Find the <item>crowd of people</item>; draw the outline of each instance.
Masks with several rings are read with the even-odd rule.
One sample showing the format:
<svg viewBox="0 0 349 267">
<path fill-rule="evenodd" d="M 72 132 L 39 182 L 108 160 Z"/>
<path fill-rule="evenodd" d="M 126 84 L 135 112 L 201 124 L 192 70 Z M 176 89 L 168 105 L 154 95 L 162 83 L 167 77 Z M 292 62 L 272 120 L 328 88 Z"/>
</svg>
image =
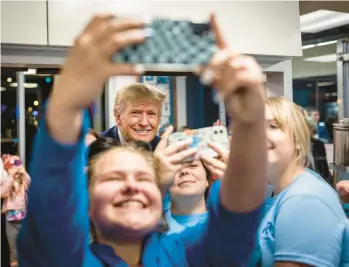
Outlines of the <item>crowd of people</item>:
<svg viewBox="0 0 349 267">
<path fill-rule="evenodd" d="M 12 158 L 10 167 L 4 159 L 5 170 L 13 180 L 2 179 L 1 197 L 6 200 L 2 210 L 9 216 L 19 216 L 15 222 L 8 221 L 16 228 L 21 225 L 17 241 L 18 266 L 112 267 L 123 266 L 161 267 L 180 266 L 202 267 L 209 266 L 276 266 L 280 267 L 307 266 L 349 266 L 349 222 L 339 198 L 349 194 L 349 185 L 346 180 L 337 187 L 339 195 L 322 176 L 327 174 L 316 172 L 318 167 L 314 161 L 314 126 L 299 106 L 282 97 L 266 98 L 263 70 L 252 57 L 234 53 L 227 45 L 214 17 L 211 17 L 211 25 L 215 33 L 219 49 L 209 63 L 197 73 L 204 84 L 213 86 L 223 98 L 229 115 L 232 119 L 229 128 L 231 142 L 229 151 L 212 142 L 208 145 L 219 155 L 213 159 L 202 154 L 187 140 L 169 144 L 168 139 L 174 128 L 170 125 L 158 136 L 162 105 L 166 95 L 154 87 L 142 83 L 132 84 L 118 91 L 114 107 L 115 126 L 99 134 L 91 130 L 86 110 L 101 93 L 105 81 L 112 75 L 141 75 L 144 71 L 141 65 L 117 64 L 110 61 L 112 54 L 128 46 L 143 42 L 146 38 L 143 21 L 125 18 L 114 20 L 112 15 L 100 15 L 93 18 L 79 35 L 65 62 L 60 76 L 50 97 L 34 143 L 29 174 Z M 16 192 L 20 204 L 11 207 L 10 192 Z"/>
</svg>

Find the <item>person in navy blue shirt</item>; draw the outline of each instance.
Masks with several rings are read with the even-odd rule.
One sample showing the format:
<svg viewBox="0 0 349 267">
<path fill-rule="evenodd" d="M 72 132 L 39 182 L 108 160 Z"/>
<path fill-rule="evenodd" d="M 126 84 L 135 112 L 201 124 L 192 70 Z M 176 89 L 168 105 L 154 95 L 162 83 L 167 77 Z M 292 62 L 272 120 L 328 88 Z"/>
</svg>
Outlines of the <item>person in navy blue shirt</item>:
<svg viewBox="0 0 349 267">
<path fill-rule="evenodd" d="M 172 151 L 166 150 L 168 154 L 146 152 L 132 146 L 119 146 L 106 151 L 93 160 L 88 168 L 90 180 L 88 185 L 85 170 L 85 136 L 90 124 L 83 112 L 102 92 L 103 84 L 112 75 L 139 75 L 144 72 L 140 66 L 128 64 L 117 64 L 110 61 L 111 56 L 121 49 L 145 40 L 144 22 L 127 18 L 116 19 L 111 15 L 100 15 L 93 18 L 76 40 L 70 52 L 48 103 L 45 118 L 40 124 L 34 147 L 31 168 L 32 181 L 28 194 L 28 211 L 18 237 L 19 266 L 56 267 L 143 266 L 147 267 L 158 266 L 168 267 L 175 266 L 244 266 L 248 263 L 253 247 L 267 186 L 266 163 L 267 153 L 264 117 L 264 94 L 262 70 L 253 58 L 232 53 L 226 45 L 212 15 L 212 23 L 220 49 L 209 64 L 201 73 L 202 80 L 215 86 L 220 92 L 234 117 L 232 137 L 228 164 L 221 186 L 211 191 L 209 220 L 205 227 L 193 227 L 180 234 L 167 236 L 155 231 L 162 212 L 162 197 L 158 182 L 173 184 L 173 172 L 183 157 L 195 154 L 196 148 L 182 150 L 190 143 L 177 143 Z M 90 230 L 89 219 L 96 239 L 91 247 L 88 242 Z M 203 232 L 206 234 L 200 239 L 192 238 Z"/>
<path fill-rule="evenodd" d="M 154 151 L 161 138 L 157 135 L 161 116 L 162 104 L 166 97 L 164 93 L 149 85 L 140 83 L 136 83 L 127 86 L 119 90 L 115 99 L 114 114 L 116 125 L 105 131 L 100 134 L 101 137 L 110 137 L 115 139 L 123 144 L 133 140 L 138 141 L 148 142 Z"/>
</svg>

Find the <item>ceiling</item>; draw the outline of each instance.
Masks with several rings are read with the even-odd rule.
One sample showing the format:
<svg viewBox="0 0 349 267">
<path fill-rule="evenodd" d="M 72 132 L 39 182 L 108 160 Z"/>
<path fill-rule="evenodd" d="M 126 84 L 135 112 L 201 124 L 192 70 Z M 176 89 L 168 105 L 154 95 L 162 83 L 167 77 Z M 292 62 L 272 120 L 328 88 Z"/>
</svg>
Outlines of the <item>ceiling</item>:
<svg viewBox="0 0 349 267">
<path fill-rule="evenodd" d="M 302 15 L 316 11 L 321 9 L 326 10 L 349 13 L 349 5 L 348 1 L 299 1 L 300 15 Z"/>
</svg>

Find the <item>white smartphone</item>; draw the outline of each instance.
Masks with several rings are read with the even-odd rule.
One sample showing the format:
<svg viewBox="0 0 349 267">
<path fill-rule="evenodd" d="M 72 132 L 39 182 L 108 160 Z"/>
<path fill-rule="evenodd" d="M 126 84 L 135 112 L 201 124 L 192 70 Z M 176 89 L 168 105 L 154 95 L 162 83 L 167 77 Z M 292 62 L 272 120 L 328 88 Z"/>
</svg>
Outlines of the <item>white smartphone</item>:
<svg viewBox="0 0 349 267">
<path fill-rule="evenodd" d="M 217 144 L 228 151 L 230 142 L 228 132 L 226 126 L 212 126 L 214 127 L 209 127 L 192 130 L 187 130 L 183 132 L 178 132 L 172 133 L 169 137 L 169 145 L 183 140 L 192 140 L 191 147 L 197 147 L 200 154 L 204 154 L 209 157 L 216 157 L 218 156 L 216 152 L 208 146 L 208 142 L 213 142 Z M 184 161 L 189 162 L 193 160 L 193 158 L 189 158 Z"/>
</svg>

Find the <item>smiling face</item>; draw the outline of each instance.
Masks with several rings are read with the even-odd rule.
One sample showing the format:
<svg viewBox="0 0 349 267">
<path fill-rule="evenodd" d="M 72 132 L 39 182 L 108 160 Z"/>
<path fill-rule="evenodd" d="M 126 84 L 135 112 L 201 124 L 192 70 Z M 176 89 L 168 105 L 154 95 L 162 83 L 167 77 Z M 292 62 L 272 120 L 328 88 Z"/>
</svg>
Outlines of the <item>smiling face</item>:
<svg viewBox="0 0 349 267">
<path fill-rule="evenodd" d="M 98 234 L 106 238 L 116 236 L 120 239 L 140 239 L 155 228 L 160 219 L 162 208 L 161 194 L 157 184 L 156 177 L 154 169 L 151 165 L 140 152 L 131 151 L 124 148 L 118 148 L 109 150 L 100 156 L 93 165 L 93 173 L 92 182 L 90 186 L 90 216 Z"/>
<path fill-rule="evenodd" d="M 310 162 L 311 146 L 309 132 L 303 112 L 297 105 L 290 101 L 280 97 L 268 98 L 265 113 L 267 137 L 268 153 L 268 171 L 271 179 L 278 178 L 279 175 L 291 167 L 307 167 Z"/>
<path fill-rule="evenodd" d="M 265 110 L 266 118 L 267 136 L 268 156 L 269 170 L 273 172 L 278 172 L 283 169 L 287 168 L 287 167 L 294 159 L 294 155 L 295 147 L 289 133 L 282 130 L 281 125 L 277 122 L 272 113 L 270 108 L 266 106 L 266 112 Z"/>
<path fill-rule="evenodd" d="M 120 108 L 120 112 L 116 113 L 116 120 L 117 124 L 126 140 L 132 140 L 148 142 L 152 141 L 156 135 L 158 130 L 160 118 L 161 103 L 155 101 L 145 100 L 139 100 L 136 102 L 128 102 L 122 104 Z"/>
<path fill-rule="evenodd" d="M 170 188 L 171 196 L 174 201 L 178 198 L 185 196 L 204 196 L 206 188 L 210 185 L 207 180 L 207 176 L 206 171 L 202 164 L 200 160 L 196 160 L 192 162 L 185 164 L 175 175 L 174 181 L 172 187 Z"/>
</svg>

